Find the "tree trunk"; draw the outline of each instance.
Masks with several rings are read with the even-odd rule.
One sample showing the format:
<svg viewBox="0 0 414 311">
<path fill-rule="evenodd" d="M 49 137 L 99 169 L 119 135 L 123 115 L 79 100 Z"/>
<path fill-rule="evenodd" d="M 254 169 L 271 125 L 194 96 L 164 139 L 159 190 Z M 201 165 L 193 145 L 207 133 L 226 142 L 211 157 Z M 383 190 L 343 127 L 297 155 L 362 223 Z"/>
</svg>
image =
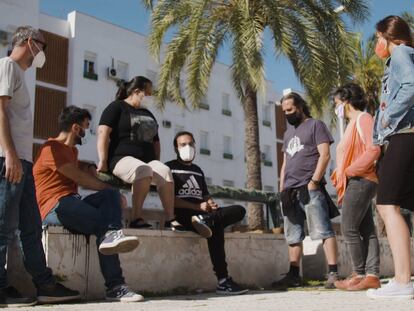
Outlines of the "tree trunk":
<svg viewBox="0 0 414 311">
<path fill-rule="evenodd" d="M 250 190 L 256 189 L 257 190 L 262 190 L 261 167 L 261 159 L 259 133 L 258 117 L 257 100 L 257 93 L 249 86 L 247 86 L 245 100 L 243 104 L 245 121 L 245 154 L 247 169 L 247 188 Z M 264 229 L 264 213 L 262 204 L 252 203 L 248 203 L 248 222 L 250 230 Z"/>
</svg>

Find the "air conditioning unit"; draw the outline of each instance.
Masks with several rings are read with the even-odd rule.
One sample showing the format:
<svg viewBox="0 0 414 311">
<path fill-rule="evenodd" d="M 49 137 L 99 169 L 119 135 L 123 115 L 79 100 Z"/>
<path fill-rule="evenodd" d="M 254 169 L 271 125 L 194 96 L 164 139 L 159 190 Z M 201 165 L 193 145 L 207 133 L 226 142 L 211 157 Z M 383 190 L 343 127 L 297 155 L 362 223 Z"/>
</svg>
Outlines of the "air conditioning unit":
<svg viewBox="0 0 414 311">
<path fill-rule="evenodd" d="M 112 79 L 117 80 L 119 79 L 117 75 L 117 70 L 115 68 L 111 67 L 110 66 L 107 70 L 108 76 L 108 78 Z"/>
<path fill-rule="evenodd" d="M 114 62 L 114 58 L 112 58 L 112 63 L 111 67 L 108 67 L 107 72 L 108 78 L 116 80 L 119 80 L 118 74 L 116 69 L 115 68 Z"/>
</svg>

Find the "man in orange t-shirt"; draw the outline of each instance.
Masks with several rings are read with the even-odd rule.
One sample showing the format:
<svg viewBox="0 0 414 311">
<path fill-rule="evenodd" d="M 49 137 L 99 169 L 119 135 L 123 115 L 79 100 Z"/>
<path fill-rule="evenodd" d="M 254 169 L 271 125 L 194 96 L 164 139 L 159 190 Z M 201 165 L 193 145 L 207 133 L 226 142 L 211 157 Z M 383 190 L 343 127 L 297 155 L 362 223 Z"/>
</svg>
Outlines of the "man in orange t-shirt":
<svg viewBox="0 0 414 311">
<path fill-rule="evenodd" d="M 130 302 L 143 300 L 142 296 L 129 289 L 125 284 L 119 259 L 118 253 L 131 251 L 137 247 L 139 242 L 136 237 L 126 236 L 122 233 L 121 212 L 121 203 L 123 198 L 119 192 L 97 178 L 78 165 L 78 152 L 75 146 L 77 144 L 81 145 L 88 127 L 91 116 L 87 110 L 72 106 L 63 109 L 59 117 L 59 126 L 60 132 L 58 137 L 50 139 L 41 147 L 33 169 L 36 188 L 36 195 L 44 225 L 62 225 L 73 232 L 89 235 L 96 235 L 96 239 L 101 270 L 105 280 L 107 300 Z M 82 198 L 78 193 L 78 185 L 98 192 Z"/>
</svg>

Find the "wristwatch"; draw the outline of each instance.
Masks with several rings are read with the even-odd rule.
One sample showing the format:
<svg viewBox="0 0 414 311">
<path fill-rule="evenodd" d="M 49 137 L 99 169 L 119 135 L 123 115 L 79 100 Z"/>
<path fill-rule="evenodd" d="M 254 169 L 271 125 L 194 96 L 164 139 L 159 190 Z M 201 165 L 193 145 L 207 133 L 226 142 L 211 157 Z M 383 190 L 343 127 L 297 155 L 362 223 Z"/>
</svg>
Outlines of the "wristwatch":
<svg viewBox="0 0 414 311">
<path fill-rule="evenodd" d="M 311 179 L 311 182 L 317 186 L 321 185 L 320 184 L 320 181 L 314 180 L 315 179 Z"/>
</svg>

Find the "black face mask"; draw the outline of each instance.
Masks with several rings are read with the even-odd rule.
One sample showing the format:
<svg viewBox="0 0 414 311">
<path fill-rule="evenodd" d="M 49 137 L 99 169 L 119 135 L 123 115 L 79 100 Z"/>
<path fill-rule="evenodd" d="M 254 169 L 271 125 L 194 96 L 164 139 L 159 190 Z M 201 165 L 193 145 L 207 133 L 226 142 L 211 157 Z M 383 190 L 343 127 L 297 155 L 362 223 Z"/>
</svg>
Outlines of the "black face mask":
<svg viewBox="0 0 414 311">
<path fill-rule="evenodd" d="M 302 116 L 296 112 L 295 113 L 285 114 L 285 116 L 289 124 L 295 127 L 299 126 L 302 120 Z"/>
</svg>

